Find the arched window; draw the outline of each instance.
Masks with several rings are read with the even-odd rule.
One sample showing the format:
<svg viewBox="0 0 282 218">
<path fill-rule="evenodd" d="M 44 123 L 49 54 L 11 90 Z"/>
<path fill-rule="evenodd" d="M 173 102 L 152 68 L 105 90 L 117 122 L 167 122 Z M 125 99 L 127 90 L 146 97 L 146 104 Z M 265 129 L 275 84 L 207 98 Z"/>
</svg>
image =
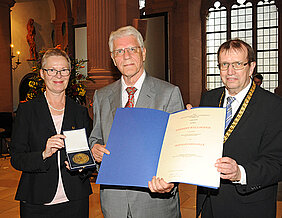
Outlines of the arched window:
<svg viewBox="0 0 282 218">
<path fill-rule="evenodd" d="M 206 89 L 208 90 L 222 86 L 219 70 L 217 66 L 217 51 L 219 46 L 228 39 L 239 38 L 249 43 L 253 47 L 256 54 L 257 67 L 255 68 L 256 73 L 260 73 L 264 77 L 262 87 L 272 92 L 278 87 L 278 47 L 279 43 L 278 32 L 278 9 L 275 0 L 222 0 L 220 1 L 206 1 L 206 8 L 201 9 L 206 11 L 205 13 L 206 20 L 204 24 L 205 28 L 204 42 L 205 48 L 205 59 L 204 63 Z"/>
</svg>

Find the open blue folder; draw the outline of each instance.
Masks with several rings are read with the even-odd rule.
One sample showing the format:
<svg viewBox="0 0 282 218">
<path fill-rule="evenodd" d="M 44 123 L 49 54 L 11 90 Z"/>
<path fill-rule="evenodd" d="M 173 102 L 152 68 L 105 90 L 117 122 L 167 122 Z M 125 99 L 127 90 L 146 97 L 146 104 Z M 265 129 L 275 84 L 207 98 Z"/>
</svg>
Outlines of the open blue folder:
<svg viewBox="0 0 282 218">
<path fill-rule="evenodd" d="M 110 155 L 104 155 L 101 165 L 96 183 L 99 184 L 112 185 L 127 186 L 148 187 L 148 183 L 157 172 L 157 167 L 158 163 L 167 123 L 169 118 L 169 113 L 162 111 L 153 109 L 141 108 L 118 108 L 116 112 L 114 120 L 106 148 L 111 152 Z"/>
<path fill-rule="evenodd" d="M 172 114 L 158 110 L 143 108 L 121 108 L 117 109 L 112 127 L 106 148 L 110 151 L 110 155 L 104 155 L 97 180 L 98 184 L 126 186 L 148 187 L 148 183 L 154 175 L 162 178 L 168 182 L 181 182 L 214 188 L 218 188 L 220 184 L 220 174 L 217 170 L 214 164 L 218 158 L 222 157 L 226 108 L 208 108 L 202 107 L 182 111 Z"/>
</svg>

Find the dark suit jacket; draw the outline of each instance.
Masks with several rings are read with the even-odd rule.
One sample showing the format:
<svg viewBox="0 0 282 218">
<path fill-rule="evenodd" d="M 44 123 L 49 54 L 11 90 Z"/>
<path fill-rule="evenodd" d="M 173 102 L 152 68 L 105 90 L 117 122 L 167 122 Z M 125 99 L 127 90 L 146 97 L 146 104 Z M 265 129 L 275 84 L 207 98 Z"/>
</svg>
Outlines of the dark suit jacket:
<svg viewBox="0 0 282 218">
<path fill-rule="evenodd" d="M 50 202 L 54 197 L 57 189 L 58 179 L 58 173 L 57 152 L 43 162 L 42 153 L 45 149 L 47 140 L 52 136 L 57 134 L 53 122 L 47 103 L 44 96 L 40 96 L 35 99 L 19 105 L 12 135 L 11 152 L 11 163 L 14 168 L 22 172 L 22 173 L 15 199 L 33 204 L 42 204 Z M 62 149 L 60 158 L 61 171 L 62 179 L 66 194 L 69 200 L 78 200 L 89 196 L 92 192 L 89 180 L 88 178 L 82 178 L 78 172 L 71 172 L 66 169 L 64 162 L 66 159 L 66 154 L 65 149 Z M 90 120 L 87 109 L 76 103 L 71 99 L 67 97 L 62 127 L 62 130 L 67 130 L 85 128 L 90 132 Z"/>
<path fill-rule="evenodd" d="M 198 211 L 204 206 L 202 217 L 213 217 L 217 218 L 236 217 L 260 218 L 275 217 L 276 213 L 276 200 L 277 184 L 280 174 L 282 158 L 282 98 L 257 86 L 244 114 L 227 141 L 225 142 L 223 150 L 223 155 L 234 159 L 238 164 L 243 166 L 246 172 L 247 180 L 247 185 L 234 184 L 227 180 L 221 180 L 219 191 L 201 187 L 198 187 L 197 200 L 197 209 Z M 225 88 L 219 88 L 205 93 L 202 97 L 200 106 L 219 106 L 220 98 Z"/>
</svg>

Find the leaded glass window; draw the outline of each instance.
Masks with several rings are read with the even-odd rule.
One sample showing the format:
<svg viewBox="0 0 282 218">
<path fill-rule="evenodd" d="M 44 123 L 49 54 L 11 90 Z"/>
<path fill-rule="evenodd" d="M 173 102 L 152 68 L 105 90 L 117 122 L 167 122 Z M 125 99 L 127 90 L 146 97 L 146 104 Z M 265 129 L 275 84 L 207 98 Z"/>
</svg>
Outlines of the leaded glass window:
<svg viewBox="0 0 282 218">
<path fill-rule="evenodd" d="M 216 54 L 219 46 L 229 38 L 239 38 L 250 44 L 255 50 L 257 62 L 256 73 L 260 73 L 264 77 L 262 87 L 272 92 L 278 85 L 278 11 L 274 1 L 269 0 L 261 1 L 253 1 L 237 0 L 237 2 L 231 5 L 223 6 L 220 1 L 216 1 L 213 6 L 209 9 L 206 24 L 206 62 L 207 88 L 208 90 L 222 86 L 219 70 L 217 67 L 217 56 Z"/>
</svg>

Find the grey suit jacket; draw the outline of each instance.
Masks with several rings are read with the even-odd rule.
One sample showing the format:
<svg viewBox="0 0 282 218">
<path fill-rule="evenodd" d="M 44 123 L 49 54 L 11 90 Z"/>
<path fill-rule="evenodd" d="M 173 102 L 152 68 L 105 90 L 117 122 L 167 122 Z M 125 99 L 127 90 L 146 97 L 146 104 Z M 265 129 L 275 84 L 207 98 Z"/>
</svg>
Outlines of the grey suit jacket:
<svg viewBox="0 0 282 218">
<path fill-rule="evenodd" d="M 116 110 L 118 107 L 122 107 L 121 92 L 121 80 L 119 80 L 95 92 L 94 96 L 93 111 L 94 109 L 93 129 L 89 139 L 91 147 L 97 143 L 102 145 L 107 143 L 108 138 Z M 162 80 L 152 77 L 147 74 L 143 83 L 138 99 L 136 103 L 136 107 L 149 108 L 156 109 L 171 113 L 177 111 L 182 110 L 184 107 L 180 91 L 178 87 L 171 84 Z"/>
<path fill-rule="evenodd" d="M 180 212 L 178 188 L 176 185 L 172 193 L 165 194 L 151 193 L 148 188 L 109 186 L 101 186 L 101 192 L 100 194 L 102 211 L 105 218 L 120 217 L 127 217 L 128 208 L 129 206 L 132 217 L 177 218 L 181 217 Z M 102 144 L 106 144 L 108 139 L 116 110 L 118 107 L 122 107 L 121 88 L 121 80 L 119 80 L 95 92 L 94 97 L 94 106 L 93 129 L 89 140 L 92 147 L 95 143 Z M 147 75 L 146 75 L 136 103 L 136 107 L 156 109 L 162 110 L 168 112 L 173 112 L 184 109 L 184 106 L 179 88 L 166 82 Z"/>
</svg>

